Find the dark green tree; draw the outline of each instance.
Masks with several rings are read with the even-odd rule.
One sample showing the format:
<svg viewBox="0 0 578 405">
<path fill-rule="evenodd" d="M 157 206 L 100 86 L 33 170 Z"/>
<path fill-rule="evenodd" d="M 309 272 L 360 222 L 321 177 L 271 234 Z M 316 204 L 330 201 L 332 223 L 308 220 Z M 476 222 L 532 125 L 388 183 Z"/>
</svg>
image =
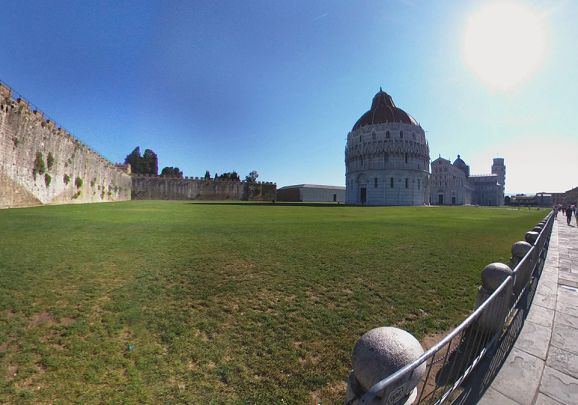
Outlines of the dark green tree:
<svg viewBox="0 0 578 405">
<path fill-rule="evenodd" d="M 141 156 L 140 151 L 140 147 L 137 146 L 126 158 L 124 164 L 131 164 L 131 171 L 136 174 L 150 174 L 157 175 L 158 171 L 158 159 L 156 154 L 152 150 L 148 149 L 145 150 L 144 156 Z"/>
<path fill-rule="evenodd" d="M 209 180 L 211 179 L 210 172 L 207 170 L 204 177 L 205 180 Z"/>
<path fill-rule="evenodd" d="M 147 172 L 148 173 L 156 175 L 158 174 L 158 158 L 156 154 L 151 150 L 150 149 L 146 149 L 144 153 L 143 158 Z"/>
<path fill-rule="evenodd" d="M 141 153 L 140 152 L 140 147 L 137 146 L 125 159 L 124 164 L 130 164 L 132 173 L 140 174 L 144 173 L 143 169 Z"/>
<path fill-rule="evenodd" d="M 215 179 L 222 179 L 236 181 L 240 181 L 240 178 L 236 171 L 234 171 L 230 172 L 224 173 L 218 176 L 215 176 Z"/>
<path fill-rule="evenodd" d="M 245 181 L 248 182 L 256 182 L 256 180 L 259 176 L 257 172 L 258 171 L 252 171 L 246 176 Z"/>
<path fill-rule="evenodd" d="M 164 167 L 161 172 L 161 176 L 169 176 L 173 177 L 175 176 L 181 178 L 183 178 L 183 172 L 178 169 L 180 168 L 176 167 Z"/>
</svg>

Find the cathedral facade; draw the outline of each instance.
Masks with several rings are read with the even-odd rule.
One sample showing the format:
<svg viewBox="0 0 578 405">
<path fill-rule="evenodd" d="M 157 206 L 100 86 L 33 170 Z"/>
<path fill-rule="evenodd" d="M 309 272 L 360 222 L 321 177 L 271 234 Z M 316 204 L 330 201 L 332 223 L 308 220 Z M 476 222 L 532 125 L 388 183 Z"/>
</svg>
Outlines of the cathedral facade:
<svg viewBox="0 0 578 405">
<path fill-rule="evenodd" d="M 437 205 L 469 205 L 498 206 L 504 204 L 504 192 L 506 169 L 503 158 L 495 158 L 491 167 L 491 174 L 485 175 L 470 175 L 470 168 L 458 155 L 457 159 L 452 163 L 448 160 L 440 157 L 431 163 L 431 168 L 432 172 L 430 181 L 431 187 L 430 203 Z"/>
<path fill-rule="evenodd" d="M 380 89 L 373 99 L 371 107 L 355 124 L 347 137 L 345 152 L 346 176 L 346 203 L 361 205 L 384 205 L 407 206 L 428 204 L 430 198 L 429 179 L 429 146 L 425 137 L 425 132 L 415 119 L 395 105 L 391 97 Z"/>
</svg>

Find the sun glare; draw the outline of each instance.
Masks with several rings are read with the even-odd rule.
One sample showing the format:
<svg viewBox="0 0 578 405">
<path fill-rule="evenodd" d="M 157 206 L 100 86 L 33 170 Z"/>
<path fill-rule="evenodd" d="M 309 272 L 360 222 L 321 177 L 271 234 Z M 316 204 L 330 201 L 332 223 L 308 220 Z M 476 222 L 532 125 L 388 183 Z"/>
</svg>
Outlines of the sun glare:
<svg viewBox="0 0 578 405">
<path fill-rule="evenodd" d="M 527 82 L 536 71 L 545 57 L 546 51 L 546 28 L 542 17 L 530 8 L 520 3 L 506 2 L 496 2 L 485 5 L 469 18 L 463 42 L 465 60 L 470 68 L 479 79 L 493 89 L 506 91 L 515 90 Z"/>
</svg>

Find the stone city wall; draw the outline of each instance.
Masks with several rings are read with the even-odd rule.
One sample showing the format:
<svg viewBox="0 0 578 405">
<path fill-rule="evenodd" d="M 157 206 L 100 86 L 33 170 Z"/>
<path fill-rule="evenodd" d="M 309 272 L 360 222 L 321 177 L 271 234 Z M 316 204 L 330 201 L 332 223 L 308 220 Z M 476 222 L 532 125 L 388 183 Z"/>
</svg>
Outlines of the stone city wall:
<svg viewBox="0 0 578 405">
<path fill-rule="evenodd" d="M 167 176 L 133 175 L 132 180 L 132 199 L 139 200 L 227 200 L 250 201 L 269 201 L 276 200 L 276 183 L 262 182 L 247 182 L 220 180 L 206 180 L 202 178 L 180 178 Z"/>
<path fill-rule="evenodd" d="M 61 128 L 57 128 L 55 123 L 46 119 L 40 111 L 31 111 L 29 103 L 21 99 L 12 99 L 12 90 L 0 83 L 0 208 L 22 207 L 49 204 L 62 204 L 131 200 L 131 177 Z"/>
</svg>

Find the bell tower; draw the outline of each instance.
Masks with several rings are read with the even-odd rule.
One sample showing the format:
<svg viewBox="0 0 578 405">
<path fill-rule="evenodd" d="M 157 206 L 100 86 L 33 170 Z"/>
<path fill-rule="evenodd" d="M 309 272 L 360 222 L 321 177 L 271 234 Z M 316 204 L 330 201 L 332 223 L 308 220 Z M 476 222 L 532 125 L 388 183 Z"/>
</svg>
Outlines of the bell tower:
<svg viewBox="0 0 578 405">
<path fill-rule="evenodd" d="M 493 160 L 493 164 L 491 169 L 491 173 L 493 174 L 497 174 L 498 178 L 498 183 L 502 185 L 503 186 L 505 186 L 506 167 L 504 163 L 504 159 L 502 158 L 494 158 Z"/>
</svg>

